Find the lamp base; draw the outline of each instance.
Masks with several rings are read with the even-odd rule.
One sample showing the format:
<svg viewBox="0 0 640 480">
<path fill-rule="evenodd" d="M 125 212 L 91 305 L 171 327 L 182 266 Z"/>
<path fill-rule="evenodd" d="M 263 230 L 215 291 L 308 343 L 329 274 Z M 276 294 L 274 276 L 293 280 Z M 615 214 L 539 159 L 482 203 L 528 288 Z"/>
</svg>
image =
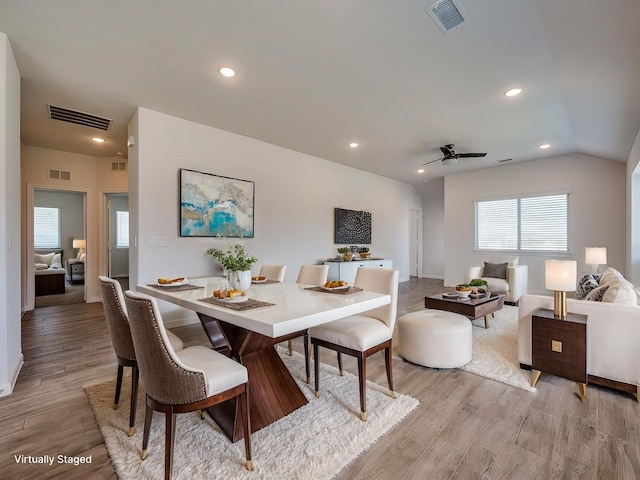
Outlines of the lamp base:
<svg viewBox="0 0 640 480">
<path fill-rule="evenodd" d="M 566 292 L 564 291 L 554 291 L 554 317 L 565 319 L 567 315 Z"/>
</svg>

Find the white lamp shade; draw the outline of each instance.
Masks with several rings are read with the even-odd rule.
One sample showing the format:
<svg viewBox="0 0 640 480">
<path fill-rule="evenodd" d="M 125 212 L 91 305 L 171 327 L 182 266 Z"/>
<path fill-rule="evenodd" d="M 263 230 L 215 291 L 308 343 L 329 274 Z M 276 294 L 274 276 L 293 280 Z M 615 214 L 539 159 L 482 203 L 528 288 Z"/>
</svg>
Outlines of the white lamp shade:
<svg viewBox="0 0 640 480">
<path fill-rule="evenodd" d="M 545 265 L 545 281 L 546 289 L 556 291 L 576 291 L 577 275 L 577 261 L 546 260 Z"/>
<path fill-rule="evenodd" d="M 86 248 L 86 241 L 83 239 L 73 239 L 72 246 L 74 248 L 82 249 Z"/>
<path fill-rule="evenodd" d="M 605 265 L 607 262 L 607 252 L 606 247 L 585 247 L 585 263 L 589 265 Z"/>
</svg>

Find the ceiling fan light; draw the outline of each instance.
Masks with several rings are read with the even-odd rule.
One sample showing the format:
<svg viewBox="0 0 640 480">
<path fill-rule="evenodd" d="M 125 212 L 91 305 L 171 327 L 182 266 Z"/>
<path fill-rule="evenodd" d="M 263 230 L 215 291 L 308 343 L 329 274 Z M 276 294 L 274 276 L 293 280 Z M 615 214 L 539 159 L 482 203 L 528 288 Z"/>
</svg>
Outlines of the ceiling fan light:
<svg viewBox="0 0 640 480">
<path fill-rule="evenodd" d="M 453 157 L 451 158 L 444 158 L 442 161 L 443 165 L 448 166 L 456 165 L 457 163 L 457 158 Z"/>
</svg>

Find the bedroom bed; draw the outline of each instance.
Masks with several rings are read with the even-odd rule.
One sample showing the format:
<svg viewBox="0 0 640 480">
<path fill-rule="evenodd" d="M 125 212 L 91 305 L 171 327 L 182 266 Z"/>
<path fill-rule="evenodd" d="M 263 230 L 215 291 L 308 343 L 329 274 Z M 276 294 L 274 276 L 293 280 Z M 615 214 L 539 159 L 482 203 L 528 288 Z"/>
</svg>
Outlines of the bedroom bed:
<svg viewBox="0 0 640 480">
<path fill-rule="evenodd" d="M 59 294 L 65 294 L 65 270 L 62 265 L 63 249 L 34 249 L 34 256 L 35 280 L 35 296 L 41 296 Z"/>
</svg>

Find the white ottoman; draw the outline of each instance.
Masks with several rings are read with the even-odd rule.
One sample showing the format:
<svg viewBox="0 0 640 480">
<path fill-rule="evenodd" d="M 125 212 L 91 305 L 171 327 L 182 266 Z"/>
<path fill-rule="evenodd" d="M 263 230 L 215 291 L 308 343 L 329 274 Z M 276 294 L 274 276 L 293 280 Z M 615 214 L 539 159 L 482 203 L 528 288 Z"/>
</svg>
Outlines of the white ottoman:
<svg viewBox="0 0 640 480">
<path fill-rule="evenodd" d="M 411 362 L 425 366 L 437 368 L 453 368 L 462 366 L 470 362 L 472 358 L 472 326 L 470 320 L 461 315 L 445 311 L 427 309 L 404 315 L 398 319 L 399 353 L 405 359 Z"/>
</svg>

